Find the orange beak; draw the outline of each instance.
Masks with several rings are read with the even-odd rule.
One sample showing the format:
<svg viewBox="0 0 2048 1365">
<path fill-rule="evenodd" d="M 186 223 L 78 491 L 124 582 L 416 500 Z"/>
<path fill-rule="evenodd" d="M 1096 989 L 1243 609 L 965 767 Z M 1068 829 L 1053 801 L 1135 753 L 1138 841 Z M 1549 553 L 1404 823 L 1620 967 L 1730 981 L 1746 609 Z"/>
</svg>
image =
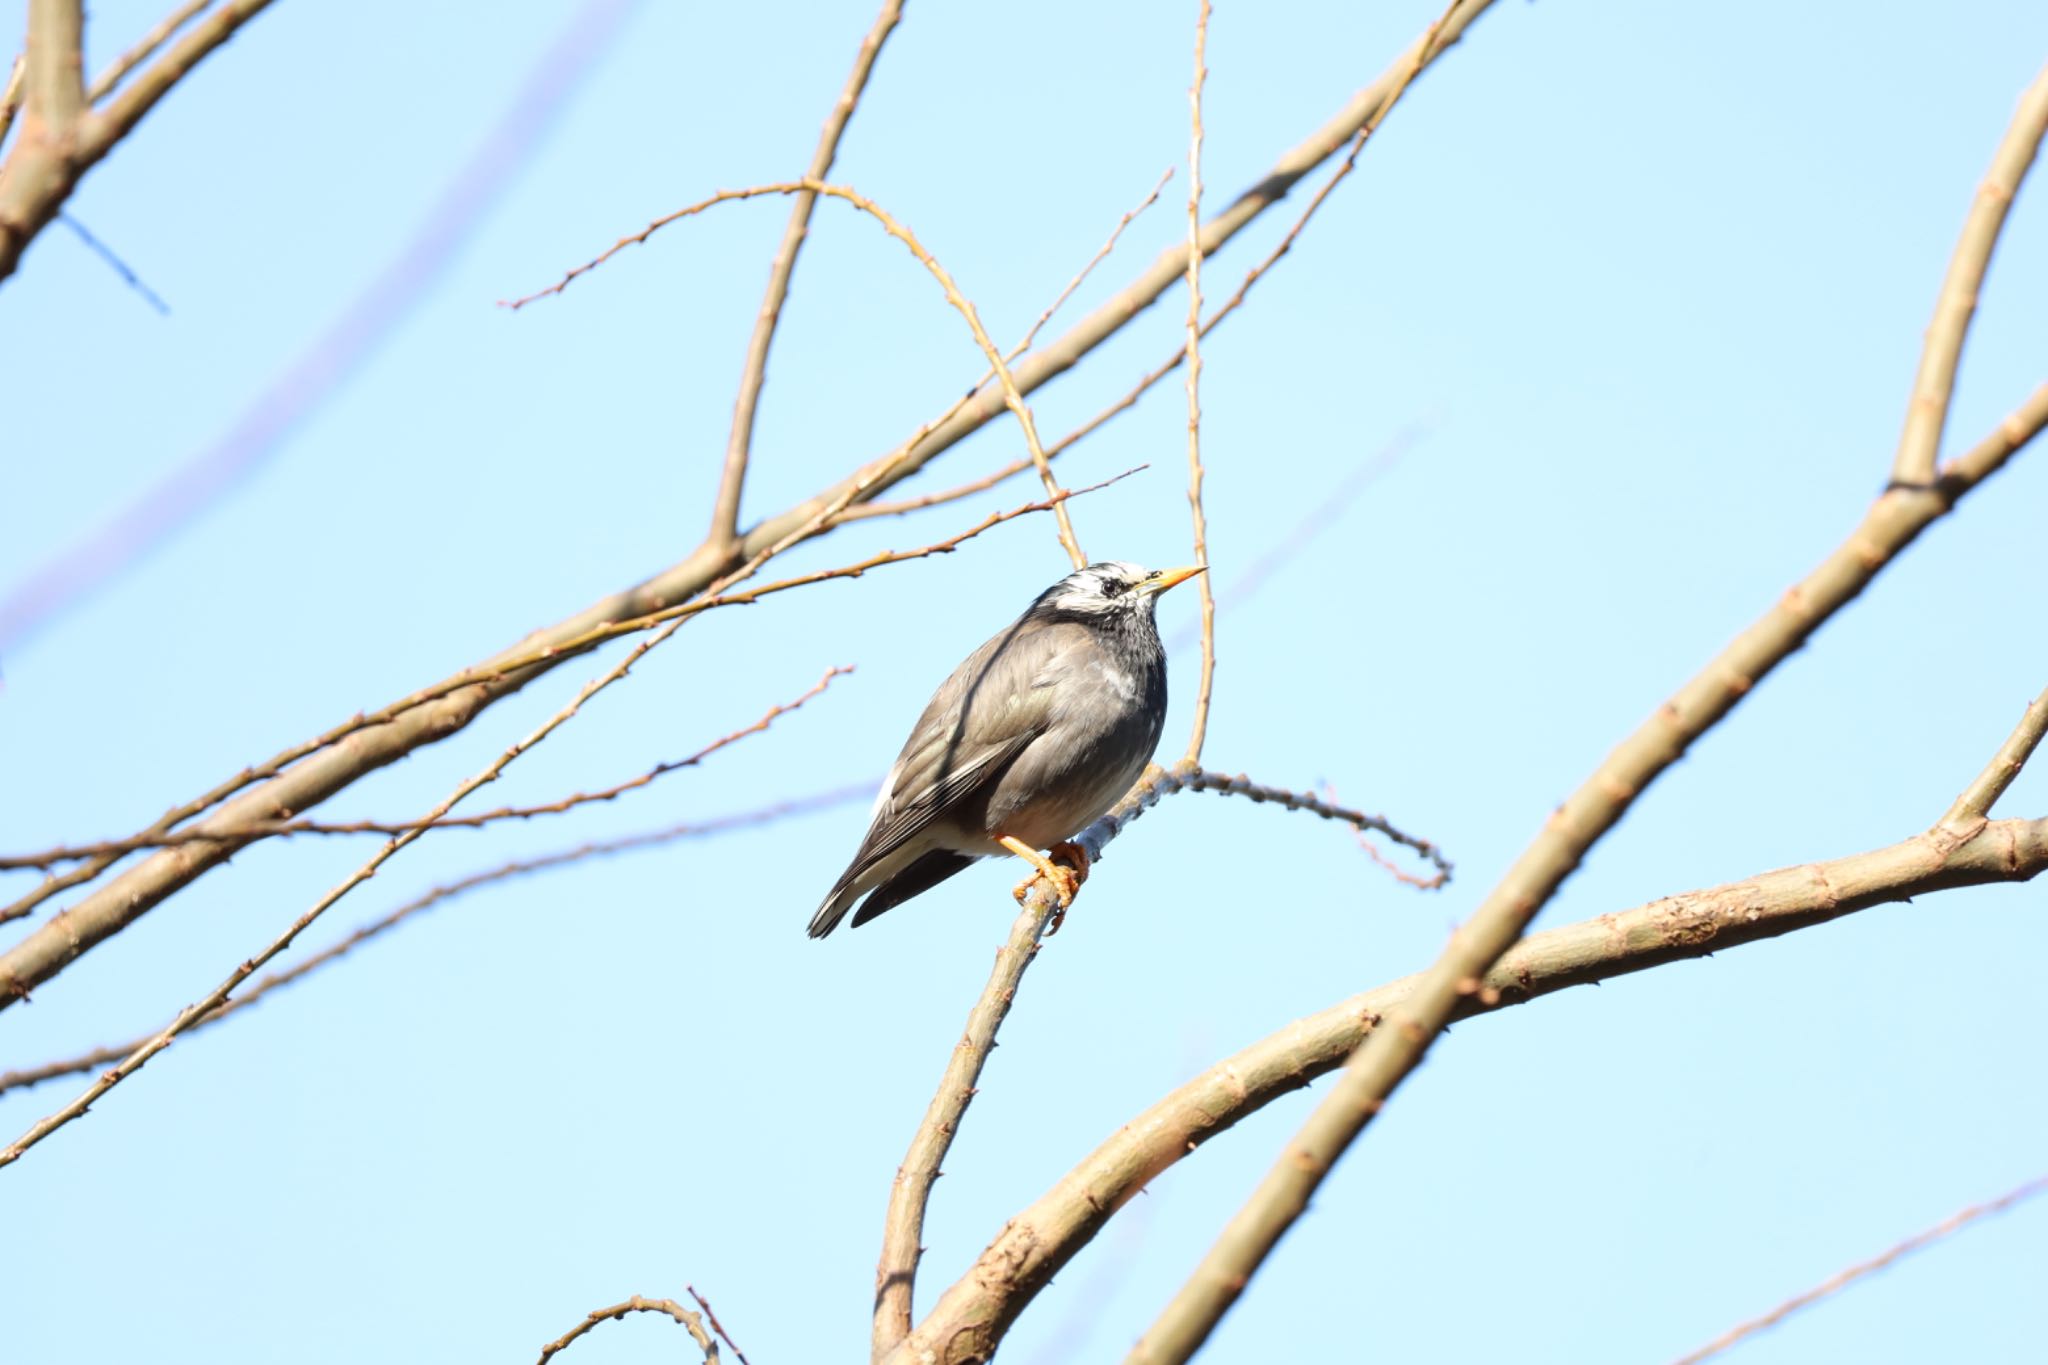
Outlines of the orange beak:
<svg viewBox="0 0 2048 1365">
<path fill-rule="evenodd" d="M 1142 585 L 1144 590 L 1153 594 L 1162 593 L 1205 571 L 1204 566 L 1186 566 L 1162 571 Z"/>
</svg>

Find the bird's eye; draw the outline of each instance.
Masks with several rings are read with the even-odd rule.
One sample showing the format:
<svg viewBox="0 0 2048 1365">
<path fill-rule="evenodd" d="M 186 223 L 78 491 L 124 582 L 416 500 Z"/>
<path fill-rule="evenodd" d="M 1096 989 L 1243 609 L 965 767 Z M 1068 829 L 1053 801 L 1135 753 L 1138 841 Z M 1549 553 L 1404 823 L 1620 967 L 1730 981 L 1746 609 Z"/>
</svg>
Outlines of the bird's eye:
<svg viewBox="0 0 2048 1365">
<path fill-rule="evenodd" d="M 1129 585 L 1120 579 L 1106 579 L 1100 584 L 1103 597 L 1113 599 L 1125 591 Z"/>
</svg>

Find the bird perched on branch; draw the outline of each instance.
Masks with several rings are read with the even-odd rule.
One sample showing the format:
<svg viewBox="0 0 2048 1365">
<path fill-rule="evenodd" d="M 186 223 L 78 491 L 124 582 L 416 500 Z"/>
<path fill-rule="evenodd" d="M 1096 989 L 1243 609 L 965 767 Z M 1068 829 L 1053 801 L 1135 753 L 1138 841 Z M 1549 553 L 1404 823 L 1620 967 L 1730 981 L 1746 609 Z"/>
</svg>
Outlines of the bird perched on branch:
<svg viewBox="0 0 2048 1365">
<path fill-rule="evenodd" d="M 1085 850 L 1064 841 L 1103 815 L 1143 772 L 1159 739 L 1167 707 L 1166 660 L 1154 619 L 1158 595 L 1202 571 L 1196 567 L 1152 571 L 1113 560 L 1081 568 L 1043 592 L 1018 620 L 972 653 L 935 692 L 883 784 L 866 837 L 808 926 L 811 937 L 824 937 L 866 896 L 851 922 L 856 927 L 956 874 L 981 857 L 1016 854 L 1037 870 L 1015 889 L 1019 899 L 1038 874 L 1049 880 L 1064 910 L 1088 870 Z"/>
</svg>

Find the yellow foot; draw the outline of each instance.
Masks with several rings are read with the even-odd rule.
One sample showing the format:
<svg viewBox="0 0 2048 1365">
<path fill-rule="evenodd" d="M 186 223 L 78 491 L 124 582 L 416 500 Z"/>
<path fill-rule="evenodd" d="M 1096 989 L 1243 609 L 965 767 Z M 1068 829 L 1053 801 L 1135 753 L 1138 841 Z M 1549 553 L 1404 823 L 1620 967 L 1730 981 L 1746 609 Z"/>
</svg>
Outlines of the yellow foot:
<svg viewBox="0 0 2048 1365">
<path fill-rule="evenodd" d="M 1022 902 L 1033 884 L 1042 878 L 1053 888 L 1059 908 L 1049 932 L 1055 932 L 1087 874 L 1088 862 L 1085 852 L 1077 844 L 1065 843 L 1055 846 L 1052 855 L 1067 861 L 1066 866 L 1011 836 L 997 836 L 996 842 L 1032 865 L 1035 871 L 1014 887 L 1013 896 Z"/>
</svg>

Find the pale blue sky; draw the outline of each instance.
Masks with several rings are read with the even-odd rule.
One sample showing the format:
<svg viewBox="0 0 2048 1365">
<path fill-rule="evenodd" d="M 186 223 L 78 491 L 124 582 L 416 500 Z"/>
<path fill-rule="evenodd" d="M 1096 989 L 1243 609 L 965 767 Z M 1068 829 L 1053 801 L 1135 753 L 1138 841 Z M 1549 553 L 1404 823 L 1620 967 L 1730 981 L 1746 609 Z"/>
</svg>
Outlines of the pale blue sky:
<svg viewBox="0 0 2048 1365">
<path fill-rule="evenodd" d="M 1841 538 L 1885 479 L 1923 329 L 1971 194 L 2048 40 L 2040 4 L 1611 6 L 1499 3 L 1407 99 L 1299 247 L 1205 350 L 1211 544 L 1225 582 L 1401 430 L 1424 425 L 1413 451 L 1255 597 L 1221 618 L 1213 763 L 1384 811 L 1449 848 L 1459 879 L 1436 897 L 1394 886 L 1336 828 L 1235 801 L 1176 797 L 1119 840 L 1023 991 L 934 1199 L 920 1310 L 1026 1202 L 1117 1126 L 1205 1064 L 1347 994 L 1417 969 L 1605 750 Z M 524 1360 L 600 1303 L 703 1288 L 757 1365 L 861 1358 L 887 1184 L 1009 920 L 1011 868 L 980 868 L 857 932 L 810 944 L 802 928 L 861 833 L 861 806 L 526 880 L 451 904 L 290 993 L 170 1052 L 0 1177 L 9 1362 Z M 714 190 L 796 173 L 874 11 L 868 1 L 711 7 L 648 0 L 411 318 L 257 475 L 157 554 L 0 661 L 0 843 L 10 850 L 127 832 L 248 761 L 445 674 L 679 558 L 702 533 L 745 341 L 787 204 L 738 205 L 673 228 L 543 306 L 497 309 L 659 214 Z M 1953 892 L 1460 1026 L 1342 1166 L 1213 1341 L 1205 1360 L 1666 1360 L 1855 1260 L 2048 1167 L 2037 1048 L 2043 890 Z M 209 441 L 378 274 L 575 9 L 277 3 L 155 113 L 70 205 L 172 305 L 158 318 L 67 233 L 47 231 L 0 293 L 0 589 Z M 1556 925 L 1684 889 L 1895 842 L 1934 820 L 2048 679 L 2040 612 L 2048 455 L 2032 450 L 1938 527 L 1647 795 L 1543 916 Z M 880 773 L 932 685 L 1064 568 L 1049 521 L 1031 518 L 932 559 L 695 623 L 478 799 L 491 806 L 610 784 L 739 726 L 840 663 L 860 670 L 744 748 L 577 817 L 422 840 L 307 937 L 316 946 L 431 884 L 512 856 L 825 789 Z M 1185 145 L 1192 4 L 945 6 L 922 0 L 889 44 L 834 172 L 902 216 L 954 272 L 999 339 L 1015 338 Z M 868 222 L 821 204 L 772 364 L 746 511 L 768 514 L 903 438 L 981 372 L 968 335 L 918 266 Z M 373 850 L 367 841 L 296 842 L 247 852 L 0 1017 L 0 1071 L 163 1024 Z M 2048 1206 L 1982 1226 L 1742 1349 L 1745 1362 L 2036 1359 Z M 1003 1359 L 1117 1360 L 1307 1113 L 1315 1092 L 1277 1104 L 1166 1175 L 1037 1302 Z M 1381 69 L 1440 9 L 1439 5 L 1222 4 L 1211 29 L 1205 178 L 1222 204 Z M 2035 183 L 2016 206 L 1962 367 L 1950 446 L 1973 442 L 2048 375 L 2048 196 Z M 1154 467 L 1074 506 L 1091 553 L 1161 563 L 1186 558 L 1182 397 L 1170 384 L 1073 454 L 1071 481 Z M 335 817 L 417 815 L 603 667 L 583 661 L 332 803 Z M 1178 291 L 1037 401 L 1043 429 L 1064 433 L 1174 347 L 1185 303 Z M 788 558 L 793 570 L 935 539 L 1029 495 L 1023 482 L 911 521 L 864 522 Z M 1181 177 L 1074 304 L 1091 307 L 1184 230 Z M 601 1328 L 571 1360 L 676 1359 L 677 1328 L 648 1318 Z M 919 488 L 971 477 L 1018 453 L 1002 424 L 946 455 Z M 1213 261 L 1210 293 L 1224 294 L 1293 219 L 1284 207 Z M 95 4 L 94 67 L 167 6 Z M 75 1093 L 69 1080 L 0 1099 L 7 1138 Z M 2048 777 L 2033 771 L 2000 811 L 2048 814 Z M 1193 670 L 1179 660 L 1170 742 L 1185 734 Z"/>
</svg>

